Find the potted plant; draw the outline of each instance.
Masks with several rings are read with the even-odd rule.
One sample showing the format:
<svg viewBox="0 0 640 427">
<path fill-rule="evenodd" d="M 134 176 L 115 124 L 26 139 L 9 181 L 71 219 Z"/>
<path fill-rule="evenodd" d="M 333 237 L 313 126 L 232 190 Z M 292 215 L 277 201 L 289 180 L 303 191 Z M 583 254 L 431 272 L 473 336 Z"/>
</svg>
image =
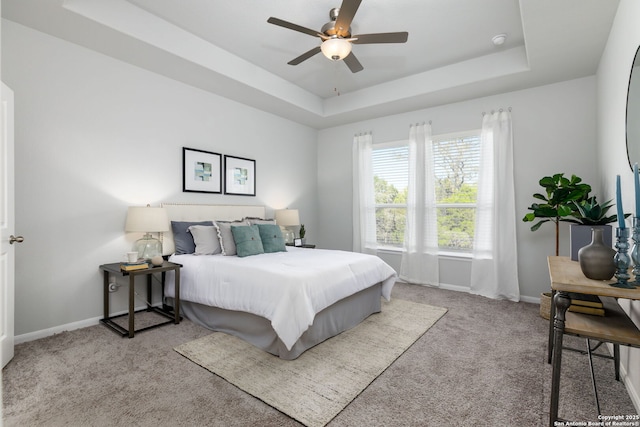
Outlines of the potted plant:
<svg viewBox="0 0 640 427">
<path fill-rule="evenodd" d="M 611 200 L 601 204 L 597 202 L 596 195 L 579 202 L 574 202 L 577 210 L 572 214 L 572 218 L 566 220 L 571 223 L 570 228 L 570 251 L 572 260 L 577 261 L 579 249 L 587 245 L 592 241 L 592 228 L 599 228 L 603 230 L 603 240 L 606 245 L 612 246 L 612 228 L 609 224 L 617 221 L 617 214 L 607 215 L 607 213 L 613 205 Z M 631 214 L 624 214 L 625 218 Z"/>
<path fill-rule="evenodd" d="M 570 179 L 564 177 L 563 172 L 552 176 L 547 176 L 542 178 L 539 183 L 545 190 L 546 194 L 536 193 L 532 196 L 544 203 L 533 203 L 529 208 L 532 212 L 526 214 L 522 221 L 528 222 L 532 222 L 538 219 L 540 220 L 531 226 L 531 231 L 535 231 L 539 229 L 541 225 L 547 222 L 551 222 L 555 224 L 555 255 L 559 256 L 559 223 L 562 221 L 572 222 L 577 220 L 571 218 L 572 216 L 579 215 L 578 204 L 588 199 L 588 195 L 591 190 L 591 186 L 582 182 L 582 179 L 573 174 Z"/>
<path fill-rule="evenodd" d="M 574 175 L 569 180 L 561 174 L 556 174 L 550 177 L 545 177 L 540 180 L 540 185 L 546 189 L 546 196 L 538 193 L 534 194 L 534 198 L 544 201 L 544 203 L 534 203 L 528 208 L 533 211 L 529 213 L 522 220 L 526 222 L 541 219 L 532 226 L 530 230 L 535 231 L 545 222 L 555 222 L 556 236 L 555 254 L 559 256 L 559 222 L 571 222 L 571 244 L 572 258 L 577 261 L 577 253 L 580 248 L 587 245 L 591 242 L 592 228 L 596 227 L 609 228 L 608 239 L 605 235 L 605 243 L 612 244 L 611 227 L 607 224 L 617 221 L 617 215 L 607 215 L 608 210 L 613 206 L 611 200 L 601 205 L 597 201 L 596 196 L 588 197 L 591 188 L 588 184 L 582 183 L 582 179 Z M 541 300 L 540 315 L 546 319 L 550 318 L 550 307 L 551 293 L 542 293 Z M 626 219 L 630 214 L 625 214 Z M 572 256 L 575 250 L 575 258 Z"/>
<path fill-rule="evenodd" d="M 570 179 L 564 177 L 563 172 L 552 176 L 545 176 L 538 182 L 545 190 L 545 194 L 536 193 L 532 196 L 543 203 L 533 203 L 528 209 L 532 211 L 526 214 L 522 221 L 529 222 L 538 221 L 530 227 L 532 231 L 538 230 L 543 223 L 550 222 L 555 223 L 555 255 L 559 256 L 559 222 L 564 221 L 576 221 L 570 217 L 579 213 L 577 204 L 586 200 L 591 189 L 590 185 L 582 183 L 582 179 L 573 174 Z M 550 318 L 551 306 L 551 292 L 541 293 L 540 302 L 540 316 L 548 320 Z"/>
<path fill-rule="evenodd" d="M 306 233 L 305 227 L 304 224 L 302 224 L 300 225 L 299 234 L 301 241 L 302 239 L 302 244 L 304 245 L 306 241 L 305 237 Z"/>
</svg>

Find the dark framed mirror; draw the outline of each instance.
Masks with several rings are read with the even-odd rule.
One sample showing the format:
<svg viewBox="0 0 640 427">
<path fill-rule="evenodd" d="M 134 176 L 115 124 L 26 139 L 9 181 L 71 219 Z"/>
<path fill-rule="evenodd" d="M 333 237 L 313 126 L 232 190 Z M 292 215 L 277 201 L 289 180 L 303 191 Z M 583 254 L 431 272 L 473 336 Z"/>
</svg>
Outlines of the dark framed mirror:
<svg viewBox="0 0 640 427">
<path fill-rule="evenodd" d="M 626 138 L 627 154 L 630 167 L 633 169 L 634 163 L 640 163 L 640 57 L 639 59 L 640 46 L 635 55 L 630 74 L 627 98 L 626 121 Z"/>
</svg>

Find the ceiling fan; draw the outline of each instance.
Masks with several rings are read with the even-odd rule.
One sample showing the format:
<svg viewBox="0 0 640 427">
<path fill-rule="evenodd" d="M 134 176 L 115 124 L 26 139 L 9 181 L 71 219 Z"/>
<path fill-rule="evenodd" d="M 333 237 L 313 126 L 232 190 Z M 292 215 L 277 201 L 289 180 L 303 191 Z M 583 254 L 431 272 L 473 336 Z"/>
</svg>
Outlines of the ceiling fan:
<svg viewBox="0 0 640 427">
<path fill-rule="evenodd" d="M 405 43 L 408 38 L 408 32 L 375 33 L 369 34 L 352 35 L 350 26 L 362 0 L 344 0 L 339 8 L 333 8 L 329 13 L 331 21 L 325 24 L 319 32 L 305 27 L 276 18 L 270 17 L 267 22 L 276 25 L 316 37 L 319 37 L 322 41 L 321 45 L 313 48 L 287 63 L 291 65 L 297 65 L 320 52 L 333 61 L 344 60 L 349 69 L 354 73 L 361 71 L 363 67 L 351 50 L 353 44 L 396 43 Z"/>
</svg>

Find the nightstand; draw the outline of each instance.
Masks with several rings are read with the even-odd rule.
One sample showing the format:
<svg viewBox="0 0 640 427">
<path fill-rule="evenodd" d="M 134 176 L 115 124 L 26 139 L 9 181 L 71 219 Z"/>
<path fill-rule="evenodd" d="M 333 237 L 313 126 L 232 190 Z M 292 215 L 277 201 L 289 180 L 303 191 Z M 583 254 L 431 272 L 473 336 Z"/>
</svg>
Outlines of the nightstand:
<svg viewBox="0 0 640 427">
<path fill-rule="evenodd" d="M 132 271 L 122 271 L 119 263 L 104 264 L 99 267 L 103 272 L 104 279 L 103 284 L 104 310 L 104 318 L 99 321 L 123 337 L 127 336 L 132 339 L 135 333 L 165 325 L 170 323 L 179 324 L 181 320 L 179 310 L 180 288 L 180 264 L 165 261 L 161 266 L 151 267 L 145 269 Z M 139 276 L 146 276 L 147 280 L 147 308 L 139 311 L 153 311 L 170 320 L 135 330 L 134 327 L 134 317 L 136 312 L 134 308 L 135 290 L 135 278 Z M 129 276 L 129 308 L 127 313 L 111 317 L 109 306 L 109 280 L 110 274 L 125 276 Z M 152 294 L 152 275 L 155 273 L 162 273 L 161 285 L 163 285 L 166 271 L 175 271 L 175 294 L 174 305 L 171 311 L 163 302 L 163 308 L 156 307 L 149 304 Z M 113 319 L 124 316 L 129 316 L 128 330 L 114 322 Z"/>
<path fill-rule="evenodd" d="M 306 244 L 298 246 L 296 246 L 293 244 L 286 244 L 286 246 L 298 247 L 303 248 L 314 248 L 317 246 L 314 244 Z"/>
</svg>

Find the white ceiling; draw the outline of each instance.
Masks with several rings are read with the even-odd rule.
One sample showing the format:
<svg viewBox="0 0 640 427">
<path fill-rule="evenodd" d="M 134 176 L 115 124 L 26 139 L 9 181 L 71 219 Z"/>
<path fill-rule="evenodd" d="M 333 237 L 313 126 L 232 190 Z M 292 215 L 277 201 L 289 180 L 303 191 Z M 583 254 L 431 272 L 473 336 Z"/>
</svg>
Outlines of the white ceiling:
<svg viewBox="0 0 640 427">
<path fill-rule="evenodd" d="M 340 0 L 2 0 L 2 17 L 197 87 L 317 128 L 321 128 L 580 77 L 594 75 L 618 6 L 618 0 L 394 0 L 363 0 L 352 23 L 352 34 L 407 31 L 409 36 L 406 44 L 354 45 L 353 52 L 365 68 L 359 73 L 351 73 L 344 63 L 331 61 L 319 54 L 296 66 L 289 66 L 287 62 L 319 44 L 321 39 L 267 23 L 272 16 L 318 31 L 329 19 L 329 9 L 340 6 Z M 490 38 L 501 33 L 507 34 L 506 44 L 495 47 Z"/>
</svg>

